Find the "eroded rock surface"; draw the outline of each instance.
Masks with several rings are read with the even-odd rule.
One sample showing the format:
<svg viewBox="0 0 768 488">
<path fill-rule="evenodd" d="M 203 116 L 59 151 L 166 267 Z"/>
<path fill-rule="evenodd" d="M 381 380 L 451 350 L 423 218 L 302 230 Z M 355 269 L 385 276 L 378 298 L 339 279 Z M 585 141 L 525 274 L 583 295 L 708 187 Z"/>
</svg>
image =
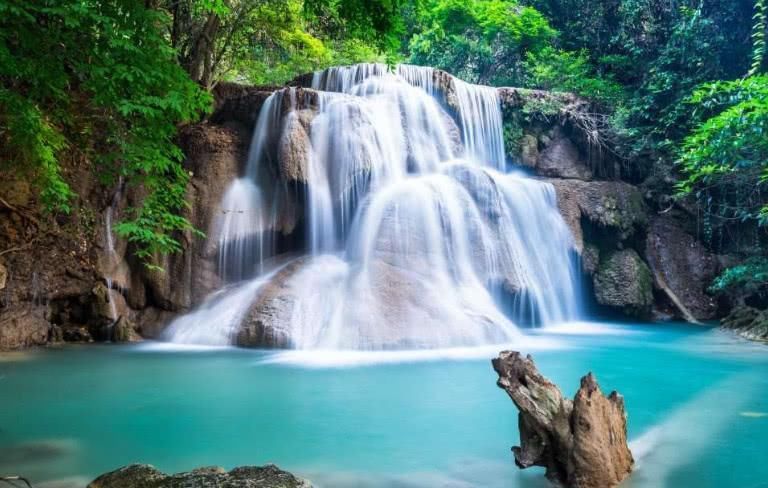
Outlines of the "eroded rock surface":
<svg viewBox="0 0 768 488">
<path fill-rule="evenodd" d="M 734 331 L 746 339 L 768 342 L 768 311 L 758 309 L 744 305 L 736 307 L 725 317 L 721 321 L 722 328 Z"/>
<path fill-rule="evenodd" d="M 696 320 L 706 320 L 714 318 L 717 313 L 717 304 L 713 296 L 706 293 L 707 288 L 719 272 L 720 266 L 717 257 L 706 249 L 703 244 L 687 233 L 671 218 L 657 217 L 651 221 L 647 238 L 645 255 L 659 287 L 668 287 L 675 296 Z"/>
<path fill-rule="evenodd" d="M 228 472 L 219 467 L 200 468 L 192 471 L 169 475 L 162 473 L 151 465 L 133 464 L 102 475 L 89 484 L 87 488 L 206 488 L 210 487 L 233 488 L 312 488 L 309 482 L 280 469 L 274 465 L 268 465 L 260 467 L 250 466 L 235 468 Z"/>
<path fill-rule="evenodd" d="M 607 397 L 603 395 L 592 373 L 583 377 L 578 391 L 573 401 L 563 397 L 559 388 L 538 372 L 531 356 L 523 357 L 519 352 L 504 351 L 491 363 L 499 376 L 497 385 L 506 391 L 518 409 L 521 446 L 512 448 L 516 465 L 522 469 L 532 466 L 545 467 L 547 479 L 565 486 L 579 488 L 604 488 L 616 486 L 631 473 L 634 461 L 627 443 L 627 429 L 625 408 L 622 396 L 614 391 Z"/>
<path fill-rule="evenodd" d="M 596 300 L 599 304 L 619 309 L 628 315 L 647 317 L 650 313 L 653 302 L 653 283 L 651 273 L 646 264 L 632 248 L 613 252 L 600 259 L 593 281 Z"/>
<path fill-rule="evenodd" d="M 577 249 L 581 251 L 584 246 L 584 233 L 582 220 L 588 225 L 603 231 L 606 237 L 616 242 L 626 240 L 639 230 L 644 229 L 648 221 L 647 210 L 640 191 L 635 186 L 617 181 L 597 181 L 589 182 L 572 179 L 551 179 L 547 180 L 554 185 L 557 192 L 558 206 L 575 239 Z"/>
</svg>

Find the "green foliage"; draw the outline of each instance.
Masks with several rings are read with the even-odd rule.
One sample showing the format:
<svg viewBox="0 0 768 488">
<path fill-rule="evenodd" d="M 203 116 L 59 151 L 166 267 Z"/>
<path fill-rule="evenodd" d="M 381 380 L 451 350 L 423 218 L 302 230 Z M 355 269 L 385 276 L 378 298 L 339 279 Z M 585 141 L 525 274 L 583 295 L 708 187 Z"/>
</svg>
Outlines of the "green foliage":
<svg viewBox="0 0 768 488">
<path fill-rule="evenodd" d="M 768 3 L 764 0 L 756 0 L 755 5 L 754 23 L 751 37 L 753 42 L 752 61 L 748 75 L 751 76 L 759 72 L 764 60 L 766 51 L 766 30 L 768 30 Z"/>
<path fill-rule="evenodd" d="M 601 103 L 606 107 L 614 107 L 622 101 L 623 95 L 622 87 L 609 76 L 601 77 L 596 75 L 585 50 L 574 52 L 558 50 L 552 47 L 547 47 L 537 52 L 528 52 L 524 66 L 527 76 L 527 85 L 542 89 L 570 92 Z"/>
<path fill-rule="evenodd" d="M 74 158 L 73 149 L 77 147 L 83 160 L 90 160 L 98 173 L 109 176 L 122 174 L 130 185 L 142 185 L 148 195 L 143 206 L 132 210 L 132 219 L 118 226 L 118 231 L 138 246 L 141 255 L 178 250 L 178 244 L 172 236 L 174 231 L 192 228 L 191 224 L 177 214 L 183 208 L 187 176 L 180 164 L 183 156 L 174 142 L 177 124 L 195 119 L 210 106 L 211 97 L 199 88 L 176 63 L 176 53 L 166 40 L 165 31 L 170 19 L 165 13 L 145 8 L 142 3 L 111 0 L 3 0 L 0 4 L 0 117 L 7 129 L 2 135 L 10 161 L 17 167 L 30 167 L 41 187 L 41 198 L 50 210 L 68 211 L 73 193 L 61 174 L 62 157 Z"/>
<path fill-rule="evenodd" d="M 67 146 L 64 136 L 46 120 L 40 110 L 29 100 L 5 88 L 0 88 L 0 115 L 5 132 L 2 136 L 3 144 L 3 159 L 7 159 L 18 170 L 25 170 L 41 190 L 41 199 L 45 208 L 50 211 L 67 213 L 71 211 L 70 202 L 74 195 L 66 181 L 63 179 L 56 155 Z"/>
<path fill-rule="evenodd" d="M 681 194 L 695 193 L 700 199 L 706 200 L 708 211 L 721 219 L 756 220 L 763 224 L 768 223 L 768 199 L 763 195 L 762 186 L 768 177 L 768 75 L 759 75 L 735 81 L 724 81 L 707 84 L 696 90 L 689 100 L 690 105 L 711 115 L 704 120 L 683 142 L 679 162 L 685 177 L 677 186 Z"/>
<path fill-rule="evenodd" d="M 528 52 L 534 52 L 543 48 L 553 39 L 555 32 L 544 17 L 534 9 L 509 0 L 433 0 L 425 3 L 418 17 L 418 27 L 409 41 L 410 63 L 435 66 L 451 72 L 469 81 L 496 85 L 517 84 L 521 79 L 520 63 Z"/>
<path fill-rule="evenodd" d="M 720 293 L 737 291 L 743 293 L 749 294 L 761 291 L 768 285 L 768 259 L 761 257 L 753 257 L 738 265 L 728 268 L 715 279 L 708 290 L 713 293 Z"/>
<path fill-rule="evenodd" d="M 248 38 L 245 45 L 250 46 L 237 62 L 227 77 L 234 80 L 244 79 L 253 84 L 281 84 L 293 78 L 297 75 L 336 65 L 364 62 L 382 62 L 387 58 L 375 45 L 358 38 L 322 39 L 312 34 L 320 20 L 315 17 L 308 21 L 305 12 L 308 6 L 302 1 L 289 0 L 280 11 L 267 4 L 251 13 L 248 24 L 252 33 Z"/>
</svg>

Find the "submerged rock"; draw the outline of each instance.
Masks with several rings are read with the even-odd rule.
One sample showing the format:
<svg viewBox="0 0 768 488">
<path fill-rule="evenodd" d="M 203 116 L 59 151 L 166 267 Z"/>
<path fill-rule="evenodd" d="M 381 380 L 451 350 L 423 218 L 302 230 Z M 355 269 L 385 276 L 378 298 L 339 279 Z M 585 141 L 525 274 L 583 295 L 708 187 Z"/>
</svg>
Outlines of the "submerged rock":
<svg viewBox="0 0 768 488">
<path fill-rule="evenodd" d="M 266 465 L 261 467 L 249 466 L 235 468 L 228 472 L 219 467 L 198 468 L 192 471 L 168 475 L 161 472 L 151 465 L 133 464 L 102 475 L 90 483 L 87 488 L 192 488 L 215 487 L 240 488 L 312 488 L 309 482 L 280 469 L 274 465 Z"/>
<path fill-rule="evenodd" d="M 647 317 L 650 313 L 653 302 L 653 283 L 651 273 L 646 264 L 633 249 L 627 249 L 612 252 L 600 260 L 593 281 L 596 300 L 599 304 L 619 309 L 627 315 Z"/>
<path fill-rule="evenodd" d="M 519 410 L 519 423 L 521 446 L 512 448 L 516 465 L 522 469 L 532 466 L 545 467 L 547 479 L 565 486 L 580 488 L 604 488 L 618 485 L 631 472 L 634 462 L 627 443 L 626 413 L 622 396 L 615 391 L 605 398 L 591 372 L 582 378 L 580 387 L 573 401 L 563 397 L 559 388 L 538 372 L 530 355 L 524 358 L 519 352 L 504 351 L 491 363 L 499 376 L 497 385 L 506 391 Z"/>
</svg>

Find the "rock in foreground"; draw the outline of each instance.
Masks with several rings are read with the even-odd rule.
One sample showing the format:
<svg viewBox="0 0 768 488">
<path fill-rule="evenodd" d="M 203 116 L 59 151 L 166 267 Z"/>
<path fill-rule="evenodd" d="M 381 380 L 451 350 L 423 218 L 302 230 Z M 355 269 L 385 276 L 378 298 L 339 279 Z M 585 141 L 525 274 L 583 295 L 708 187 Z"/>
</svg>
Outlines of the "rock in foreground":
<svg viewBox="0 0 768 488">
<path fill-rule="evenodd" d="M 627 427 L 623 398 L 615 391 L 605 398 L 591 372 L 582 378 L 580 387 L 573 401 L 563 397 L 559 388 L 538 372 L 531 357 L 523 357 L 519 352 L 503 351 L 492 363 L 499 376 L 497 385 L 506 391 L 519 410 L 519 423 L 521 446 L 512 448 L 516 465 L 522 469 L 532 466 L 545 466 L 547 478 L 554 482 L 569 487 L 584 488 L 602 488 L 616 486 L 631 472 L 634 461 L 627 444 Z"/>
<path fill-rule="evenodd" d="M 257 467 L 251 466 L 235 468 L 228 472 L 218 467 L 200 468 L 192 471 L 170 475 L 164 474 L 152 466 L 140 464 L 133 464 L 102 475 L 90 483 L 87 488 L 206 488 L 210 487 L 233 488 L 311 488 L 312 484 L 272 465 Z"/>
</svg>

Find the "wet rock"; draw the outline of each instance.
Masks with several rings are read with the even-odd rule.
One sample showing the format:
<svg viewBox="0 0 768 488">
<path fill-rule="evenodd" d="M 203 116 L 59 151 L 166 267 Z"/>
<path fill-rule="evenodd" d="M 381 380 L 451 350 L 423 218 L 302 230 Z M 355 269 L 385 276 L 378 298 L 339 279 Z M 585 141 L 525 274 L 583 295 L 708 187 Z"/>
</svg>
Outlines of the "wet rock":
<svg viewBox="0 0 768 488">
<path fill-rule="evenodd" d="M 720 266 L 716 255 L 712 254 L 697 240 L 681 228 L 673 219 L 665 217 L 657 217 L 652 219 L 646 241 L 645 254 L 656 284 L 661 290 L 669 291 L 671 301 L 676 304 L 679 317 L 689 320 L 706 320 L 714 318 L 717 313 L 717 304 L 714 298 L 706 293 L 707 288 L 720 271 Z"/>
<path fill-rule="evenodd" d="M 582 253 L 582 267 L 583 271 L 592 276 L 597 270 L 599 265 L 600 253 L 599 249 L 595 246 L 590 244 L 586 244 Z"/>
<path fill-rule="evenodd" d="M 445 125 L 453 154 L 458 155 L 463 153 L 464 148 L 462 140 L 461 131 L 454 118 L 449 115 L 446 111 L 440 108 L 440 113 Z"/>
<path fill-rule="evenodd" d="M 28 347 L 45 344 L 48 339 L 50 323 L 46 320 L 43 309 L 36 309 L 24 305 L 10 307 L 2 310 L 0 314 L 0 350 L 18 349 Z"/>
<path fill-rule="evenodd" d="M 133 464 L 102 475 L 89 484 L 87 488 L 197 488 L 216 487 L 239 488 L 312 488 L 309 482 L 280 469 L 274 465 L 237 467 L 228 472 L 219 467 L 208 467 L 171 475 L 164 474 L 150 465 Z"/>
<path fill-rule="evenodd" d="M 36 464 L 41 465 L 60 462 L 73 453 L 74 447 L 70 441 L 57 439 L 46 439 L 20 443 L 8 446 L 0 447 L 0 475 L 12 472 L 18 472 L 19 467 Z"/>
<path fill-rule="evenodd" d="M 278 151 L 278 163 L 280 176 L 285 181 L 289 183 L 296 183 L 307 184 L 309 176 L 309 167 L 311 148 L 311 142 L 308 133 L 296 112 L 292 112 L 285 117 L 284 128 L 279 142 Z"/>
<path fill-rule="evenodd" d="M 114 342 L 138 342 L 142 340 L 141 336 L 137 331 L 137 325 L 125 316 L 120 316 L 111 328 L 111 340 Z"/>
<path fill-rule="evenodd" d="M 645 317 L 649 317 L 653 301 L 652 276 L 647 266 L 633 248 L 612 252 L 600 260 L 597 270 L 593 278 L 595 296 L 599 304 L 619 309 L 627 315 Z"/>
<path fill-rule="evenodd" d="M 144 338 L 156 339 L 161 337 L 165 327 L 178 315 L 174 312 L 154 307 L 147 307 L 136 314 L 136 318 L 137 332 Z"/>
<path fill-rule="evenodd" d="M 764 310 L 760 310 L 746 305 L 741 305 L 733 308 L 729 314 L 721 320 L 721 328 L 731 330 L 745 338 L 758 341 L 768 342 L 768 311 Z"/>
<path fill-rule="evenodd" d="M 524 357 L 518 352 L 504 351 L 491 363 L 499 376 L 497 385 L 506 391 L 518 409 L 521 446 L 513 448 L 515 464 L 522 469 L 532 466 L 541 466 L 545 468 L 547 478 L 560 485 L 581 488 L 604 488 L 616 486 L 631 473 L 634 461 L 627 444 L 627 432 L 626 415 L 623 398 L 615 391 L 606 397 L 602 393 L 592 373 L 582 377 L 580 387 L 573 401 L 563 397 L 559 388 L 542 375 L 536 368 L 531 356 Z"/>
<path fill-rule="evenodd" d="M 291 345 L 291 337 L 290 324 L 296 302 L 300 296 L 299 292 L 294 285 L 294 279 L 312 259 L 308 257 L 297 259 L 286 265 L 271 278 L 264 286 L 259 289 L 258 294 L 246 315 L 235 339 L 237 345 L 247 347 L 263 347 L 286 348 Z"/>
<path fill-rule="evenodd" d="M 645 229 L 648 222 L 647 210 L 641 193 L 635 186 L 617 181 L 593 181 L 589 182 L 572 179 L 550 179 L 556 190 L 559 209 L 564 219 L 571 229 L 578 249 L 581 253 L 584 247 L 584 222 L 601 233 L 603 238 L 614 243 L 618 243 L 629 238 L 637 232 Z"/>
<path fill-rule="evenodd" d="M 534 134 L 524 134 L 519 143 L 520 145 L 520 158 L 522 163 L 526 166 L 533 168 L 537 168 L 539 157 L 538 140 Z"/>
<path fill-rule="evenodd" d="M 280 87 L 266 87 L 242 85 L 235 83 L 221 82 L 213 89 L 215 108 L 209 119 L 213 124 L 221 124 L 235 122 L 244 125 L 249 132 L 253 130 L 262 106 L 269 96 Z"/>
<path fill-rule="evenodd" d="M 537 159 L 534 168 L 539 175 L 551 177 L 564 178 L 573 178 L 583 180 L 592 180 L 592 172 L 587 163 L 583 158 L 578 149 L 571 139 L 565 136 L 559 128 L 555 133 L 554 139 L 546 146 Z"/>
<path fill-rule="evenodd" d="M 62 337 L 65 342 L 78 342 L 82 343 L 93 342 L 93 338 L 90 331 L 87 327 L 83 326 L 73 325 L 62 326 Z"/>
</svg>

